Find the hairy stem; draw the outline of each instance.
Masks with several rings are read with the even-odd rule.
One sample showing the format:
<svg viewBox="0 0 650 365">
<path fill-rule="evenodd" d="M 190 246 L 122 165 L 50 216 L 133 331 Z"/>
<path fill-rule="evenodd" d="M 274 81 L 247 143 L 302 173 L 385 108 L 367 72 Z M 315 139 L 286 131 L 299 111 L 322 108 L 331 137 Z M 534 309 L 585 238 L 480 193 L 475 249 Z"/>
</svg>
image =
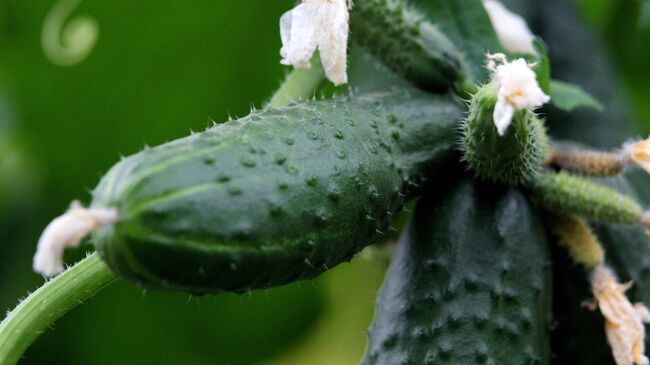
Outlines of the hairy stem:
<svg viewBox="0 0 650 365">
<path fill-rule="evenodd" d="M 308 98 L 312 97 L 316 89 L 322 82 L 324 78 L 324 72 L 319 58 L 316 54 L 311 61 L 312 67 L 308 69 L 300 68 L 296 68 L 291 72 L 283 83 L 270 100 L 268 105 L 275 107 L 285 105 L 294 100 Z"/>
<path fill-rule="evenodd" d="M 24 352 L 35 340 L 42 333 L 56 320 L 85 300 L 93 296 L 102 289 L 112 283 L 115 279 L 114 275 L 100 258 L 97 253 L 93 253 L 53 279 L 48 281 L 36 291 L 32 293 L 15 307 L 0 324 L 0 364 L 9 365 L 17 363 Z"/>
</svg>

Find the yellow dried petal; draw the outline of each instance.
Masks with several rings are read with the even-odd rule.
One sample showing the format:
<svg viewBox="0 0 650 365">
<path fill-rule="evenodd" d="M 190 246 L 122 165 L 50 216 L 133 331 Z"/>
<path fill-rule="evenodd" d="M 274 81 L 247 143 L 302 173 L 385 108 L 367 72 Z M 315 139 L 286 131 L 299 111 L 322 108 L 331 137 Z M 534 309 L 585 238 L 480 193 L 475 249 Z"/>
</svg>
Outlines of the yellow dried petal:
<svg viewBox="0 0 650 365">
<path fill-rule="evenodd" d="M 620 284 L 613 271 L 605 265 L 599 265 L 592 272 L 591 279 L 592 291 L 598 306 L 605 319 L 605 329 L 608 342 L 612 350 L 613 356 L 617 365 L 648 365 L 650 362 L 645 355 L 645 329 L 643 323 L 650 316 L 646 307 L 640 303 L 633 305 L 624 293 L 630 288 L 631 283 Z"/>
<path fill-rule="evenodd" d="M 628 147 L 628 155 L 631 160 L 638 166 L 650 174 L 650 138 L 645 140 L 635 143 Z"/>
</svg>

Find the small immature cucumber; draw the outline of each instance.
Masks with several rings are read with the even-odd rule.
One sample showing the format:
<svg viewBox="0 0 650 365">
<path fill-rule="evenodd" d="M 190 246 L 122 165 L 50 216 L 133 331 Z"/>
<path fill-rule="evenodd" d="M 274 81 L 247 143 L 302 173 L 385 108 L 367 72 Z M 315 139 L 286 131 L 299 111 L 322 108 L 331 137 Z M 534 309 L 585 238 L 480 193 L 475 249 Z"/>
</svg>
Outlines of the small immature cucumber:
<svg viewBox="0 0 650 365">
<path fill-rule="evenodd" d="M 408 227 L 403 233 L 378 299 L 374 322 L 370 328 L 368 349 L 362 365 L 417 365 L 438 364 L 453 365 L 486 364 L 505 365 L 548 364 L 550 360 L 549 325 L 551 318 L 551 281 L 548 246 L 543 227 L 523 194 L 512 188 L 485 186 L 469 181 L 457 183 L 453 189 L 444 189 L 421 199 Z"/>
<path fill-rule="evenodd" d="M 462 108 L 454 98 L 402 90 L 386 93 L 322 101 L 311 101 L 258 111 L 182 139 L 143 151 L 121 161 L 108 172 L 94 192 L 92 206 L 115 207 L 121 219 L 113 226 L 94 232 L 94 242 L 101 256 L 118 275 L 136 282 L 142 287 L 197 292 L 242 291 L 258 288 L 266 288 L 316 276 L 352 256 L 387 230 L 393 215 L 400 210 L 405 198 L 414 193 L 425 175 L 430 176 L 440 164 L 455 158 L 456 127 L 462 118 Z"/>
<path fill-rule="evenodd" d="M 564 173 L 543 172 L 539 174 L 531 186 L 532 192 L 544 207 L 552 212 L 568 214 L 576 214 L 595 221 L 606 223 L 631 224 L 639 223 L 642 213 L 642 209 L 638 203 L 628 196 L 620 193 L 615 190 L 583 178 Z"/>
<path fill-rule="evenodd" d="M 352 34 L 356 41 L 365 46 L 391 69 L 404 77 L 419 87 L 428 90 L 444 90 L 454 85 L 462 76 L 463 68 L 460 53 L 449 39 L 434 25 L 425 19 L 423 15 L 411 8 L 402 0 L 356 0 L 351 14 Z"/>
<path fill-rule="evenodd" d="M 500 182 L 513 185 L 527 184 L 531 180 L 535 178 L 543 166 L 544 159 L 547 153 L 548 139 L 543 123 L 534 113 L 528 110 L 520 110 L 515 113 L 511 125 L 502 137 L 498 134 L 493 115 L 497 100 L 497 96 L 495 83 L 490 83 L 481 87 L 471 98 L 468 116 L 462 125 L 462 147 L 464 154 L 463 158 L 476 175 L 484 180 Z"/>
</svg>

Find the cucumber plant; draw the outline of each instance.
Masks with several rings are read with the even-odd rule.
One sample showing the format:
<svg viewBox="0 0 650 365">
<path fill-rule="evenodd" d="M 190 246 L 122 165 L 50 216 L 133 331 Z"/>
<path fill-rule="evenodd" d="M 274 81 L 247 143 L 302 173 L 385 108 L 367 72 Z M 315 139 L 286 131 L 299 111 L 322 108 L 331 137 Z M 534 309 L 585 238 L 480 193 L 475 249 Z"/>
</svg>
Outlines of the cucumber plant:
<svg viewBox="0 0 650 365">
<path fill-rule="evenodd" d="M 0 364 L 14 364 L 41 330 L 79 303 L 119 277 L 143 288 L 197 293 L 244 292 L 316 277 L 384 237 L 407 200 L 422 196 L 408 226 L 403 230 L 381 293 L 363 364 L 550 364 L 553 352 L 571 358 L 559 334 L 568 336 L 567 344 L 579 343 L 576 319 L 603 326 L 599 316 L 565 316 L 577 310 L 574 301 L 595 298 L 586 306 L 602 312 L 607 340 L 588 341 L 598 355 L 589 363 L 646 364 L 644 321 L 650 320 L 650 311 L 640 303 L 633 305 L 615 272 L 639 281 L 647 276 L 649 258 L 639 259 L 614 242 L 619 235 L 633 247 L 647 246 L 641 227 L 650 227 L 650 216 L 630 191 L 619 191 L 592 177 L 619 175 L 634 164 L 650 172 L 650 141 L 631 141 L 615 152 L 594 151 L 555 140 L 552 124 L 536 109 L 547 103 L 577 115 L 579 106 L 602 110 L 602 105 L 575 85 L 551 80 L 551 65 L 544 45 L 528 28 L 524 20 L 496 1 L 304 0 L 281 18 L 282 63 L 297 67 L 263 109 L 122 159 L 101 180 L 87 209 L 77 202 L 45 228 L 33 261 L 34 270 L 51 277 L 63 272 L 62 251 L 88 236 L 98 251 L 59 275 L 21 302 L 0 325 Z M 308 100 L 325 76 L 336 85 L 347 83 L 348 31 L 353 37 L 352 47 L 363 47 L 405 82 L 393 89 L 362 93 L 339 91 L 336 97 Z M 580 268 L 551 268 L 550 257 L 561 252 Z M 554 313 L 562 330 L 552 336 L 550 332 Z M 626 225 L 637 234 L 627 234 L 611 224 Z M 555 306 L 551 307 L 551 292 L 556 293 Z"/>
</svg>

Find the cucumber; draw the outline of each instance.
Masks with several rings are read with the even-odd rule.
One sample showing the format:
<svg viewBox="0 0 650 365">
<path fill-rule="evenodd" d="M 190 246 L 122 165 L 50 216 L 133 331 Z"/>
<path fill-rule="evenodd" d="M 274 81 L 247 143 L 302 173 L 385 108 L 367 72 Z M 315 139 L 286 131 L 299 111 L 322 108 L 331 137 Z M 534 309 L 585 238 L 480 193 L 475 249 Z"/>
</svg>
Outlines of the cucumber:
<svg viewBox="0 0 650 365">
<path fill-rule="evenodd" d="M 119 211 L 119 223 L 94 232 L 93 241 L 99 253 L 115 273 L 145 288 L 175 290 L 197 293 L 246 290 L 271 287 L 302 279 L 312 278 L 352 256 L 388 230 L 392 216 L 400 210 L 405 199 L 417 193 L 425 175 L 430 176 L 443 162 L 456 160 L 457 127 L 463 113 L 461 103 L 449 96 L 433 96 L 416 91 L 399 91 L 322 101 L 309 101 L 255 112 L 182 139 L 140 152 L 121 161 L 110 170 L 94 191 L 92 206 L 113 207 Z"/>
<path fill-rule="evenodd" d="M 543 207 L 556 213 L 575 214 L 596 221 L 606 223 L 627 224 L 631 225 L 640 223 L 643 210 L 636 200 L 609 187 L 561 171 L 557 173 L 553 172 L 545 172 L 538 174 L 537 179 L 531 183 L 531 192 Z"/>
<path fill-rule="evenodd" d="M 462 124 L 462 148 L 464 155 L 463 159 L 479 178 L 490 181 L 514 185 L 524 185 L 535 178 L 542 169 L 544 160 L 547 153 L 548 138 L 543 123 L 532 111 L 526 110 L 517 111 L 513 117 L 511 125 L 503 136 L 499 135 L 493 117 L 497 96 L 495 83 L 490 83 L 481 87 L 472 97 L 469 103 L 468 115 Z"/>
<path fill-rule="evenodd" d="M 403 76 L 417 86 L 427 90 L 444 90 L 450 88 L 463 77 L 462 73 L 464 69 L 460 53 L 451 41 L 434 25 L 415 9 L 409 6 L 402 0 L 356 0 L 351 15 L 352 36 L 358 43 L 365 47 L 387 65 L 393 71 Z"/>
<path fill-rule="evenodd" d="M 463 180 L 451 189 L 440 189 L 422 198 L 407 229 L 403 233 L 378 299 L 375 319 L 369 331 L 369 345 L 362 365 L 490 364 L 509 365 L 548 364 L 550 356 L 548 329 L 551 317 L 551 281 L 548 246 L 543 228 L 523 194 L 514 188 L 496 187 Z"/>
</svg>

